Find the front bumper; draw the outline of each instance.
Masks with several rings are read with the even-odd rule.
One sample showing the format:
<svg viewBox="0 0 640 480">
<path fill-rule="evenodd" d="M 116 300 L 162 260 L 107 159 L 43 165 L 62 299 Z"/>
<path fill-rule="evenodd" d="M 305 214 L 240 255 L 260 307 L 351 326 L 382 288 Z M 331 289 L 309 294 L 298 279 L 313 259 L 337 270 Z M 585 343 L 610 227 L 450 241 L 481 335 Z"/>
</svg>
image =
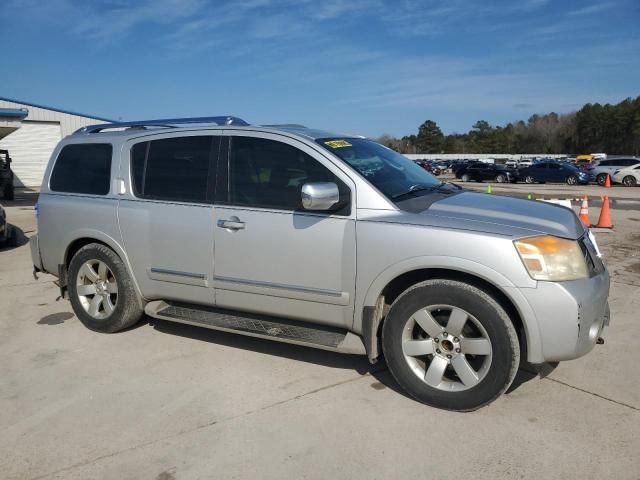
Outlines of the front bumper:
<svg viewBox="0 0 640 480">
<path fill-rule="evenodd" d="M 574 359 L 584 355 L 592 349 L 609 324 L 610 311 L 608 301 L 610 281 L 608 271 L 604 270 L 591 278 L 565 282 L 538 282 L 537 288 L 524 288 L 520 290 L 536 316 L 542 357 L 542 361 L 550 362 Z"/>
</svg>

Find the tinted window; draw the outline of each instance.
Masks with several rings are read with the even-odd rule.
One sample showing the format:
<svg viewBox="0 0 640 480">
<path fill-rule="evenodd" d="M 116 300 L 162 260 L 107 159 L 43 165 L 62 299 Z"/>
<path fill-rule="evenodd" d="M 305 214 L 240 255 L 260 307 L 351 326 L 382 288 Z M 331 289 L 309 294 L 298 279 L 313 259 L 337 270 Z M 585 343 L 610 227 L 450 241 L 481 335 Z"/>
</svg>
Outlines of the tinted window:
<svg viewBox="0 0 640 480">
<path fill-rule="evenodd" d="M 635 159 L 627 159 L 619 163 L 624 166 L 631 166 L 636 164 L 640 162 L 639 161 Z"/>
<path fill-rule="evenodd" d="M 549 163 L 549 168 L 552 169 L 558 170 L 562 168 L 561 167 L 560 165 L 551 163 L 550 165 Z"/>
<path fill-rule="evenodd" d="M 231 153 L 229 163 L 229 203 L 236 205 L 243 205 L 292 210 L 301 209 L 301 189 L 304 184 L 310 182 L 332 182 L 337 184 L 340 191 L 341 200 L 348 205 L 349 190 L 338 178 L 319 162 L 295 147 L 272 140 L 239 136 L 232 138 Z"/>
<path fill-rule="evenodd" d="M 131 157 L 131 170 L 133 179 L 134 191 L 138 197 L 154 199 L 193 202 L 208 202 L 209 185 L 214 186 L 210 177 L 210 160 L 217 144 L 217 137 L 207 136 L 189 136 L 156 140 L 137 144 L 132 148 Z"/>
<path fill-rule="evenodd" d="M 50 181 L 50 187 L 52 191 L 101 195 L 106 195 L 110 189 L 110 177 L 112 150 L 111 144 L 77 144 L 65 146 L 60 153 L 53 169 Z"/>
<path fill-rule="evenodd" d="M 540 169 L 544 169 L 546 166 L 546 164 L 534 164 L 533 166 L 532 164 L 533 168 Z"/>
</svg>

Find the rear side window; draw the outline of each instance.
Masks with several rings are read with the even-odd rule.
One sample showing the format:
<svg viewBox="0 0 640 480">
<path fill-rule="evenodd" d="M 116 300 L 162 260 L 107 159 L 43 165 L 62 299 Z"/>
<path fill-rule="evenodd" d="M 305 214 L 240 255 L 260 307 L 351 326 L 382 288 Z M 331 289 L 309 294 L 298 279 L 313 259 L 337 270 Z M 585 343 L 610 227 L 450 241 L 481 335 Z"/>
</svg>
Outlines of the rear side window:
<svg viewBox="0 0 640 480">
<path fill-rule="evenodd" d="M 205 203 L 212 201 L 209 187 L 214 185 L 214 180 L 211 176 L 212 155 L 217 151 L 218 137 L 208 136 L 190 136 L 155 140 L 134 145 L 131 152 L 131 169 L 133 180 L 134 192 L 137 197 L 163 200 Z"/>
<path fill-rule="evenodd" d="M 51 191 L 85 194 L 104 195 L 108 194 L 110 189 L 110 177 L 112 153 L 112 144 L 76 144 L 63 147 L 55 163 L 50 180 L 50 187 Z"/>
</svg>

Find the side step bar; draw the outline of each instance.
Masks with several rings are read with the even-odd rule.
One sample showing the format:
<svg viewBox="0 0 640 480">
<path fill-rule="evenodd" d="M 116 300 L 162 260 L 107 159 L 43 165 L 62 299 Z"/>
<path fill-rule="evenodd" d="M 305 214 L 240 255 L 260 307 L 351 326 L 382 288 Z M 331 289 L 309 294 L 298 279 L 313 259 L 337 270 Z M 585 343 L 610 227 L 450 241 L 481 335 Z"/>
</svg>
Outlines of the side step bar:
<svg viewBox="0 0 640 480">
<path fill-rule="evenodd" d="M 234 311 L 199 305 L 191 305 L 162 301 L 154 301 L 147 304 L 145 308 L 145 313 L 154 318 L 256 337 L 344 353 L 366 355 L 365 348 L 361 337 L 349 331 L 326 326 L 274 317 Z"/>
</svg>

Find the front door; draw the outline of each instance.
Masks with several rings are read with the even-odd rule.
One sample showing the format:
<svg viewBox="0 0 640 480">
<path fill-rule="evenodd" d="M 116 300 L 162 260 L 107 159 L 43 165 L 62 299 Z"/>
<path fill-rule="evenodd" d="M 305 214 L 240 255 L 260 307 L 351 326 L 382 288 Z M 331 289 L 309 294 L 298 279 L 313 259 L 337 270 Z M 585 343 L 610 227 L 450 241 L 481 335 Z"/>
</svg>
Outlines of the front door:
<svg viewBox="0 0 640 480">
<path fill-rule="evenodd" d="M 218 177 L 226 181 L 218 183 L 215 212 L 216 218 L 215 245 L 214 250 L 216 305 L 225 308 L 262 313 L 344 327 L 352 326 L 355 278 L 355 216 L 352 193 L 354 188 L 349 178 L 328 160 L 307 145 L 284 136 L 255 133 L 253 137 L 238 132 L 230 134 L 228 162 L 219 161 L 223 170 Z M 346 206 L 339 211 L 329 212 L 304 211 L 301 207 L 301 188 L 305 182 L 336 182 Z"/>
</svg>

